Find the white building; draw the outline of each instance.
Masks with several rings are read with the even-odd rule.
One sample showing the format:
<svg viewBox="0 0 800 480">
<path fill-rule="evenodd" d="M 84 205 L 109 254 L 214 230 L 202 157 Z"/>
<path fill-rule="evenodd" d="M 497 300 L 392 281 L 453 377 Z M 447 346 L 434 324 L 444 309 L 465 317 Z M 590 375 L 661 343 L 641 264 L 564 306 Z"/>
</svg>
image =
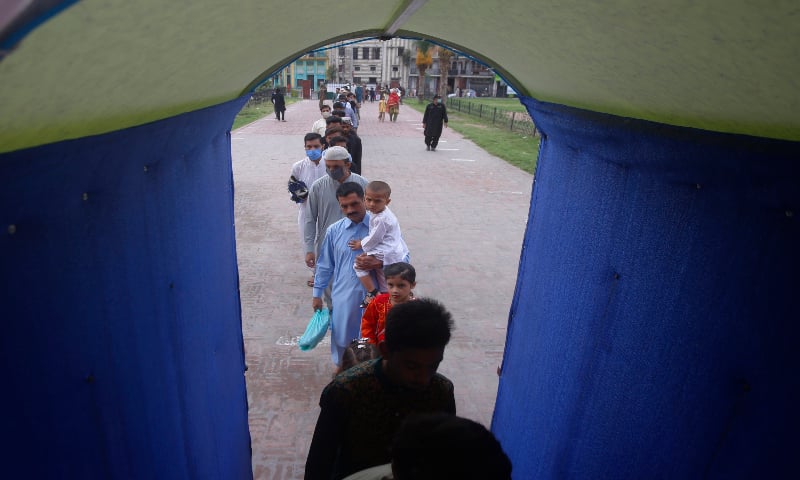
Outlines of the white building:
<svg viewBox="0 0 800 480">
<path fill-rule="evenodd" d="M 419 72 L 415 63 L 416 55 L 415 40 L 396 38 L 384 41 L 373 39 L 355 43 L 341 42 L 341 46 L 333 46 L 327 50 L 329 65 L 333 66 L 336 72 L 336 77 L 327 79 L 328 83 L 342 84 L 346 83 L 365 84 L 367 88 L 388 87 L 403 87 L 407 92 L 420 90 Z M 455 55 L 451 60 L 448 72 L 448 92 L 453 92 L 457 86 L 459 91 L 474 90 L 481 96 L 490 95 L 494 92 L 494 74 L 491 69 L 466 56 Z M 426 85 L 425 92 L 430 95 L 437 90 L 440 79 L 440 69 L 437 52 L 434 52 L 433 64 L 426 72 Z"/>
</svg>

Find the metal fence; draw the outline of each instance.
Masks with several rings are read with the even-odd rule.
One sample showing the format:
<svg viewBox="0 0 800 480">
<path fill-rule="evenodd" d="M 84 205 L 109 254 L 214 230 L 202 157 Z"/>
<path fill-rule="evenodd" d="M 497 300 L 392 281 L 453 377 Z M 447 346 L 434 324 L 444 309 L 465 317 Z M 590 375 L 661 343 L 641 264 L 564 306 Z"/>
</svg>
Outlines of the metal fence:
<svg viewBox="0 0 800 480">
<path fill-rule="evenodd" d="M 460 113 L 478 117 L 487 122 L 491 122 L 493 126 L 510 130 L 510 131 L 533 136 L 537 136 L 538 132 L 531 118 L 527 113 L 510 111 L 458 98 L 448 98 L 446 102 L 447 108 L 452 111 L 456 111 Z"/>
</svg>

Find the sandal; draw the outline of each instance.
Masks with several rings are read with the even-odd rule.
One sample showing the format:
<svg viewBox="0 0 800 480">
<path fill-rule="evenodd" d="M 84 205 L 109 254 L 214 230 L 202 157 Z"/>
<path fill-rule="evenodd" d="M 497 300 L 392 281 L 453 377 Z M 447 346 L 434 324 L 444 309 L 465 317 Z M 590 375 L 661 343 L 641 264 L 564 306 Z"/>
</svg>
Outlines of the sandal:
<svg viewBox="0 0 800 480">
<path fill-rule="evenodd" d="M 361 308 L 366 308 L 377 295 L 379 293 L 378 289 L 376 289 L 371 292 L 368 292 L 359 306 Z"/>
</svg>

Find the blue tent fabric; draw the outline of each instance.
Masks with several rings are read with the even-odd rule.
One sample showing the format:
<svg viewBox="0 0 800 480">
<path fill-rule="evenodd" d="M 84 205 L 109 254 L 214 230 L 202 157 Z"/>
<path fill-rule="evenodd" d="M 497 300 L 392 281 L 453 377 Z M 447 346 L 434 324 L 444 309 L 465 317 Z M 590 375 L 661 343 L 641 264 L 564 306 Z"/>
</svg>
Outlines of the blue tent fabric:
<svg viewBox="0 0 800 480">
<path fill-rule="evenodd" d="M 773 478 L 798 469 L 790 452 L 799 450 L 800 417 L 795 406 L 800 396 L 800 351 L 796 347 L 800 309 L 795 297 L 800 286 L 800 161 L 800 144 L 667 126 L 594 113 L 523 98 L 543 136 L 515 296 L 511 309 L 503 369 L 492 427 L 513 462 L 516 478 Z"/>
<path fill-rule="evenodd" d="M 0 156 L 0 178 L 15 179 L 0 192 L 0 218 L 4 229 L 0 235 L 3 319 L 0 323 L 0 351 L 4 374 L 5 439 L 6 476 L 20 478 L 252 478 L 251 469 L 233 213 L 233 187 L 229 128 L 246 97 L 220 105 L 126 130 L 23 150 Z"/>
</svg>

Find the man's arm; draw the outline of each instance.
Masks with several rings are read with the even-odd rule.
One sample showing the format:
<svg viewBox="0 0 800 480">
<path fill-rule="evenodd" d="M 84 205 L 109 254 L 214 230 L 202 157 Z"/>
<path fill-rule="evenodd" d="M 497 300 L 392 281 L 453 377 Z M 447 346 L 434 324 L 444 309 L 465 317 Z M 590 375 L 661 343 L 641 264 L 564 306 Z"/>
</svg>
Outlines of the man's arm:
<svg viewBox="0 0 800 480">
<path fill-rule="evenodd" d="M 304 240 L 306 255 L 306 263 L 308 267 L 313 268 L 316 262 L 314 245 L 315 246 L 317 227 L 317 219 L 319 211 L 317 188 L 309 187 L 309 192 L 306 203 L 308 210 L 305 220 L 304 231 Z"/>
<path fill-rule="evenodd" d="M 335 267 L 335 258 L 333 250 L 333 235 L 330 234 L 333 225 L 326 230 L 326 232 L 320 250 L 316 265 L 313 291 L 312 296 L 312 309 L 315 311 L 322 306 L 322 297 L 323 293 L 329 284 L 333 275 Z"/>
<path fill-rule="evenodd" d="M 372 270 L 379 269 L 383 267 L 383 262 L 375 257 L 363 253 L 356 256 L 355 260 L 355 264 L 359 269 L 364 270 Z"/>
</svg>

